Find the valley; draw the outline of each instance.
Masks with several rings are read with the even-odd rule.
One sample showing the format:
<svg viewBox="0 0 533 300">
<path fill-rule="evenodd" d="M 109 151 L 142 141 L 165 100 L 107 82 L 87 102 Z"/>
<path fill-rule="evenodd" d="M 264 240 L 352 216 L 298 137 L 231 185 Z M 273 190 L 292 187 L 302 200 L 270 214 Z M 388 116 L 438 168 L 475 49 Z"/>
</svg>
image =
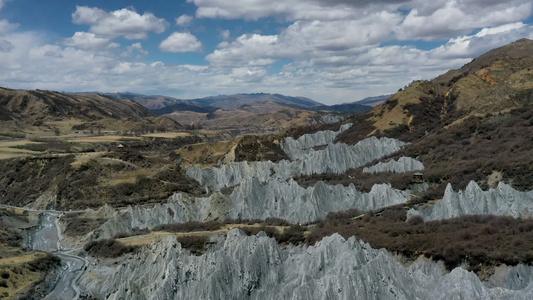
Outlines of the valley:
<svg viewBox="0 0 533 300">
<path fill-rule="evenodd" d="M 307 98 L 265 94 L 221 96 L 186 101 L 168 97 L 131 94 L 67 94 L 45 91 L 0 90 L 1 123 L 0 138 L 0 297 L 42 299 L 266 299 L 294 299 L 530 299 L 533 295 L 533 160 L 531 156 L 533 133 L 532 41 L 524 39 L 491 51 L 456 70 L 452 70 L 432 80 L 416 80 L 390 97 L 367 100 L 385 101 L 372 109 L 344 115 L 315 108 L 321 105 Z"/>
</svg>

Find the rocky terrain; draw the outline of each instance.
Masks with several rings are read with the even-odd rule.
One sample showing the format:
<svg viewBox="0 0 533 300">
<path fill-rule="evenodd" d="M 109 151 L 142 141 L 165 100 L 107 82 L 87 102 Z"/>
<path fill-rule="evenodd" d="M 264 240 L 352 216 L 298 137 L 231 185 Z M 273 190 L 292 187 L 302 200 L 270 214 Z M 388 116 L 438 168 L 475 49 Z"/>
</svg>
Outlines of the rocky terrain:
<svg viewBox="0 0 533 300">
<path fill-rule="evenodd" d="M 248 237 L 235 228 L 224 238 L 219 240 L 205 253 L 199 257 L 192 255 L 180 246 L 179 240 L 170 237 L 147 246 L 145 250 L 127 259 L 121 260 L 118 266 L 101 265 L 88 267 L 88 276 L 83 277 L 81 284 L 96 297 L 105 296 L 109 299 L 189 299 L 193 298 L 214 299 L 263 299 L 271 297 L 274 290 L 279 299 L 314 299 L 318 298 L 353 299 L 360 298 L 369 299 L 529 299 L 533 294 L 531 277 L 532 267 L 520 265 L 505 271 L 496 279 L 497 285 L 483 284 L 476 275 L 459 267 L 448 273 L 435 263 L 423 259 L 416 262 L 409 267 L 405 267 L 384 250 L 377 250 L 353 237 L 347 240 L 336 234 L 326 238 L 311 247 L 280 246 L 272 239 L 262 234 Z"/>
<path fill-rule="evenodd" d="M 533 135 L 533 114 L 531 77 L 533 41 L 521 40 L 481 56 L 459 70 L 453 70 L 433 80 L 413 82 L 368 113 L 353 116 L 337 123 L 295 127 L 281 133 L 241 136 L 203 132 L 184 132 L 171 136 L 161 133 L 101 142 L 31 141 L 5 146 L 32 152 L 24 158 L 0 160 L 0 204 L 55 211 L 35 212 L 26 220 L 7 213 L 0 219 L 9 229 L 0 228 L 0 236 L 21 241 L 1 249 L 10 257 L 38 256 L 22 249 L 39 217 L 62 216 L 55 224 L 61 244 L 72 255 L 88 260 L 87 270 L 76 270 L 79 280 L 67 280 L 82 297 L 96 299 L 348 299 L 529 299 L 533 297 L 533 161 L 530 154 Z M 48 264 L 32 275 L 35 280 L 25 286 L 51 287 L 54 265 Z M 24 120 L 21 101 L 2 116 L 9 122 Z M 238 105 L 240 100 L 229 97 L 226 102 L 206 98 L 202 105 Z M 12 276 L 0 293 L 31 293 L 36 289 L 13 290 Z M 255 104 L 256 108 L 269 110 L 270 102 Z M 142 123 L 155 117 L 138 115 Z M 85 117 L 101 118 L 95 113 L 85 112 Z M 89 104 L 97 96 L 85 95 Z M 65 118 L 76 113 L 65 109 Z M 312 105 L 305 98 L 298 105 Z M 64 96 L 54 94 L 48 101 Z M 117 120 L 124 121 L 117 111 Z"/>
</svg>

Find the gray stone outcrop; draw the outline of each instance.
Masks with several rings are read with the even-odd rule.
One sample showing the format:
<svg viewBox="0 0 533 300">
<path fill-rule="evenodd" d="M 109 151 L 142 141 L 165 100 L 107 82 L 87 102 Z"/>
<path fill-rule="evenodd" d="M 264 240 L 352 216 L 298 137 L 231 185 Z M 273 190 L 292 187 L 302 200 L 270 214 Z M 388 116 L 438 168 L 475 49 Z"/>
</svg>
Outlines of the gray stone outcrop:
<svg viewBox="0 0 533 300">
<path fill-rule="evenodd" d="M 373 174 L 382 172 L 401 173 L 420 171 L 424 170 L 424 165 L 419 161 L 410 157 L 406 157 L 402 156 L 397 160 L 391 160 L 387 162 L 380 162 L 372 166 L 363 168 L 363 173 L 369 173 Z"/>
<path fill-rule="evenodd" d="M 227 196 L 215 193 L 209 197 L 203 197 L 195 198 L 183 193 L 178 193 L 169 198 L 167 203 L 148 206 L 138 206 L 115 210 L 109 207 L 102 208 L 98 217 L 109 219 L 96 233 L 96 238 L 108 238 L 120 233 L 129 233 L 134 228 L 152 228 L 161 224 L 178 223 L 189 221 L 202 221 L 231 218 L 256 219 L 265 219 L 269 217 L 276 217 L 285 219 L 293 223 L 306 223 L 325 218 L 329 212 L 342 211 L 353 208 L 363 211 L 370 211 L 407 202 L 407 196 L 401 191 L 393 189 L 389 184 L 377 184 L 367 193 L 360 192 L 353 186 L 329 185 L 319 181 L 315 186 L 305 188 L 300 186 L 293 179 L 286 180 L 275 178 L 264 183 L 256 179 L 245 180 Z"/>
<path fill-rule="evenodd" d="M 169 236 L 155 242 L 116 265 L 103 263 L 91 264 L 79 282 L 83 291 L 91 291 L 94 296 L 109 299 L 155 300 L 172 299 L 386 299 L 531 299 L 533 295 L 533 285 L 529 276 L 519 285 L 496 287 L 488 287 L 476 275 L 459 267 L 448 273 L 444 272 L 436 263 L 424 259 L 407 268 L 390 256 L 386 250 L 377 250 L 353 237 L 347 240 L 336 234 L 326 238 L 312 246 L 279 246 L 274 240 L 261 233 L 256 236 L 245 236 L 238 228 L 229 232 L 226 238 L 222 237 L 201 256 L 193 255 L 183 248 L 175 237 Z M 533 272 L 533 267 L 525 267 L 528 274 Z"/>
<path fill-rule="evenodd" d="M 525 192 L 517 191 L 509 185 L 502 182 L 499 183 L 496 188 L 492 188 L 484 192 L 475 181 L 471 181 L 464 191 L 459 191 L 455 192 L 449 183 L 446 189 L 443 198 L 440 202 L 424 209 L 412 209 L 408 211 L 408 217 L 416 215 L 421 215 L 426 220 L 437 220 L 457 217 L 470 214 L 485 215 L 489 214 L 498 215 L 511 216 L 517 218 L 528 218 L 533 216 L 533 191 Z"/>
<path fill-rule="evenodd" d="M 235 162 L 217 167 L 206 169 L 198 167 L 189 167 L 186 172 L 188 176 L 197 180 L 203 185 L 208 186 L 215 190 L 220 190 L 221 188 L 234 186 L 249 178 L 255 177 L 262 181 L 266 181 L 270 177 L 279 177 L 285 179 L 295 176 L 328 173 L 334 173 L 339 174 L 344 173 L 347 169 L 359 167 L 374 160 L 393 153 L 401 149 L 406 144 L 396 139 L 371 137 L 361 141 L 355 145 L 352 146 L 340 143 L 334 144 L 329 144 L 324 150 L 316 150 L 310 149 L 309 152 L 299 159 L 292 161 L 283 160 L 277 163 L 268 161 L 252 162 Z"/>
<path fill-rule="evenodd" d="M 294 160 L 299 158 L 310 152 L 310 150 L 314 147 L 325 145 L 328 145 L 329 143 L 333 143 L 337 136 L 352 126 L 353 124 L 349 123 L 341 126 L 338 131 L 331 131 L 329 130 L 321 131 L 311 134 L 305 134 L 297 139 L 290 137 L 285 138 L 281 146 L 284 151 L 290 159 L 290 160 Z"/>
</svg>

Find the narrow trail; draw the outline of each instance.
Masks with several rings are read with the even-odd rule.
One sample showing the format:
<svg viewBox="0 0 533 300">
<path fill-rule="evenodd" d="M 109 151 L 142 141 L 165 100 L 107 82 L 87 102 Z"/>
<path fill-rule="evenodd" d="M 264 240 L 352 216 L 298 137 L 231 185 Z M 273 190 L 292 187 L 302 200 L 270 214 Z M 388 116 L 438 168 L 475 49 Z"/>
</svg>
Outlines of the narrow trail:
<svg viewBox="0 0 533 300">
<path fill-rule="evenodd" d="M 87 263 L 86 259 L 67 253 L 61 246 L 61 234 L 58 222 L 62 213 L 55 211 L 46 211 L 41 214 L 39 225 L 39 229 L 33 233 L 30 237 L 29 243 L 34 250 L 38 250 L 53 253 L 61 259 L 63 269 L 58 279 L 52 292 L 43 299 L 55 300 L 64 299 L 79 299 L 80 291 L 76 284 L 78 280 L 84 273 Z"/>
</svg>

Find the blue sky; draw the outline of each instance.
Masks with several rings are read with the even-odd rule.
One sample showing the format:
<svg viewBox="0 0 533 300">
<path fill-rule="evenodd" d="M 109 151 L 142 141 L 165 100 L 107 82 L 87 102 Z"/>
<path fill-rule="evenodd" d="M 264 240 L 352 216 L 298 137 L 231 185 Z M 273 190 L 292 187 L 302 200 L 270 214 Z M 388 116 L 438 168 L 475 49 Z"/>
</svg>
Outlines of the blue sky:
<svg viewBox="0 0 533 300">
<path fill-rule="evenodd" d="M 356 101 L 365 97 L 390 93 L 416 79 L 430 79 L 451 68 L 456 68 L 485 52 L 521 38 L 533 38 L 532 4 L 530 0 L 432 0 L 261 0 L 89 1 L 55 0 L 48 1 L 0 0 L 0 87 L 70 91 L 131 92 L 189 98 L 223 94 L 265 92 L 307 97 L 328 104 Z"/>
</svg>

